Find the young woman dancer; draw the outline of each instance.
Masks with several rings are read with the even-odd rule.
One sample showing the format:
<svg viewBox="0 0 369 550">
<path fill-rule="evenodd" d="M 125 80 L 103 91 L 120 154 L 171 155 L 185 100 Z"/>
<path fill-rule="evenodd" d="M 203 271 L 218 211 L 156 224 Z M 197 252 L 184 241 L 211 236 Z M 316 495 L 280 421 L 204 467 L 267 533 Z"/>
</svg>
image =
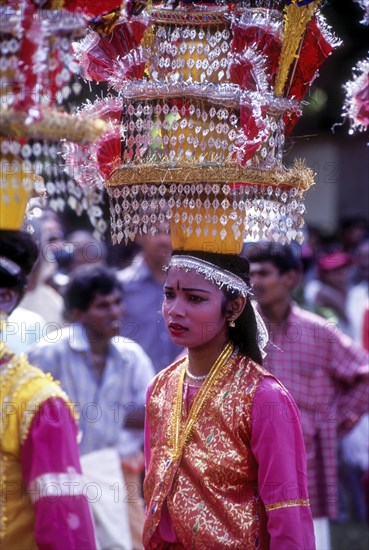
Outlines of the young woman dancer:
<svg viewBox="0 0 369 550">
<path fill-rule="evenodd" d="M 263 349 L 267 340 L 266 329 L 251 304 L 247 259 L 234 255 L 194 252 L 173 252 L 164 288 L 163 314 L 167 328 L 174 342 L 188 349 L 188 355 L 171 365 L 156 376 L 148 391 L 146 417 L 145 445 L 147 468 L 144 491 L 147 509 L 143 538 L 145 548 L 160 549 L 260 549 L 289 550 L 314 549 L 314 535 L 307 491 L 305 453 L 298 411 L 293 400 L 285 388 L 262 367 Z"/>
</svg>

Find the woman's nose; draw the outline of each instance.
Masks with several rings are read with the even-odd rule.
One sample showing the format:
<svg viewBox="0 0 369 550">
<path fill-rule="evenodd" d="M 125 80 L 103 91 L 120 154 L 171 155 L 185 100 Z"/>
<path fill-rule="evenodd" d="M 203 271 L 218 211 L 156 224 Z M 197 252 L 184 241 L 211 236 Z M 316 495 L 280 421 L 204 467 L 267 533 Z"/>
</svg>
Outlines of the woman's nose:
<svg viewBox="0 0 369 550">
<path fill-rule="evenodd" d="M 179 297 L 175 297 L 170 303 L 168 307 L 168 313 L 173 316 L 184 316 L 185 314 L 184 304 L 182 299 Z"/>
</svg>

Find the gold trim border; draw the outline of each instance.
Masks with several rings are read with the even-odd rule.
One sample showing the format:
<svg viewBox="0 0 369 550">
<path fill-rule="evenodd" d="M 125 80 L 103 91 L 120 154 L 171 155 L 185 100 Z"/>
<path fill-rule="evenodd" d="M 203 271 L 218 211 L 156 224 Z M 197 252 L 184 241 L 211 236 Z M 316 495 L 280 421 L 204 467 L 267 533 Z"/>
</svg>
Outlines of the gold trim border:
<svg viewBox="0 0 369 550">
<path fill-rule="evenodd" d="M 164 184 L 181 183 L 186 184 L 209 183 L 236 183 L 277 187 L 295 188 L 302 191 L 306 191 L 315 183 L 313 170 L 307 167 L 303 161 L 296 159 L 292 168 L 281 170 L 267 170 L 247 169 L 234 163 L 210 166 L 206 165 L 175 166 L 152 164 L 129 165 L 117 168 L 105 183 L 105 188 L 112 188 L 127 185 L 154 184 Z"/>
<path fill-rule="evenodd" d="M 42 110 L 42 119 L 34 121 L 30 124 L 26 122 L 27 114 L 11 110 L 5 111 L 0 111 L 1 125 L 1 130 L 0 135 L 6 138 L 13 137 L 18 139 L 23 137 L 30 139 L 54 141 L 58 141 L 64 139 L 75 142 L 84 143 L 92 143 L 102 135 L 108 128 L 107 123 L 100 119 L 88 120 L 81 119 L 77 116 L 64 113 L 60 113 L 50 110 Z"/>
<path fill-rule="evenodd" d="M 229 12 L 224 8 L 209 9 L 205 11 L 196 10 L 178 9 L 173 10 L 172 8 L 166 9 L 162 7 L 152 7 L 149 11 L 151 17 L 152 23 L 156 24 L 181 25 L 214 25 L 225 24 L 227 21 L 226 17 Z"/>
<path fill-rule="evenodd" d="M 306 507 L 310 506 L 310 502 L 309 499 L 295 499 L 297 500 L 283 501 L 278 502 L 268 505 L 266 505 L 265 508 L 267 512 L 283 508 L 294 507 L 302 506 Z"/>
<path fill-rule="evenodd" d="M 232 15 L 237 19 L 245 12 L 256 13 L 272 13 L 279 14 L 279 10 L 268 8 L 258 8 L 242 7 L 238 6 L 230 10 L 227 6 L 212 6 L 208 5 L 205 10 L 197 10 L 192 8 L 166 8 L 162 6 L 155 7 L 151 6 L 148 10 L 152 24 L 181 25 L 200 25 L 204 26 L 217 25 L 225 25 L 230 26 Z"/>
</svg>

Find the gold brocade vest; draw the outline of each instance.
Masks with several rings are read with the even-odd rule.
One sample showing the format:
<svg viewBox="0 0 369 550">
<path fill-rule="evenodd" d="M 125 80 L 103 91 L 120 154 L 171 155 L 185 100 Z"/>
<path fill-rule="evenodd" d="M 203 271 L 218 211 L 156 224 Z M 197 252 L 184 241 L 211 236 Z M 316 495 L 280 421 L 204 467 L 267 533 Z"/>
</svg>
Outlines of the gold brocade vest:
<svg viewBox="0 0 369 550">
<path fill-rule="evenodd" d="M 190 440 L 186 446 L 180 459 L 171 459 L 169 438 L 172 406 L 182 366 L 182 361 L 175 363 L 156 377 L 147 407 L 147 416 L 150 432 L 151 458 L 144 485 L 144 492 L 147 510 L 143 534 L 144 548 L 165 548 L 165 544 L 156 544 L 151 540 L 160 521 L 163 506 L 165 502 L 177 536 L 184 547 L 199 550 L 223 549 L 242 550 L 256 548 L 263 550 L 269 548 L 269 539 L 266 526 L 267 519 L 264 505 L 258 495 L 258 466 L 250 448 L 251 428 L 251 414 L 254 395 L 262 380 L 271 374 L 240 353 L 230 361 L 225 374 L 214 382 L 217 386 L 216 391 L 201 412 L 193 429 Z M 187 416 L 182 405 L 181 427 Z"/>
<path fill-rule="evenodd" d="M 30 365 L 24 355 L 19 356 L 11 354 L 1 342 L 0 367 L 1 383 L 0 398 L 1 406 L 0 439 L 1 500 L 0 547 L 9 550 L 32 550 L 37 548 L 34 536 L 34 519 L 33 506 L 22 480 L 21 459 L 21 452 L 35 414 L 42 403 L 51 397 L 59 397 L 67 401 L 67 396 L 49 374 L 45 374 L 41 370 Z"/>
</svg>

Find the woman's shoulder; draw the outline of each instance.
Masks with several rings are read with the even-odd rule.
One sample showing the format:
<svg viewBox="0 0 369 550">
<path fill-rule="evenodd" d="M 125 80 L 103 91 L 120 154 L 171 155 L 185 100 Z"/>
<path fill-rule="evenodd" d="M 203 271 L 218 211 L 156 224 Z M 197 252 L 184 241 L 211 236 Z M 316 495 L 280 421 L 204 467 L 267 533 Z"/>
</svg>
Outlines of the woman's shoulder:
<svg viewBox="0 0 369 550">
<path fill-rule="evenodd" d="M 289 412 L 298 418 L 299 416 L 298 409 L 294 399 L 287 389 L 278 379 L 273 376 L 269 376 L 264 378 L 259 385 L 255 395 L 254 406 L 265 407 L 272 405 L 275 408 L 281 407 L 284 413 L 287 409 L 294 412 Z"/>
<path fill-rule="evenodd" d="M 273 376 L 266 368 L 259 364 L 243 353 L 239 352 L 238 357 L 239 362 L 243 364 L 247 369 L 249 373 L 254 374 L 258 378 L 262 380 L 265 378 L 273 378 Z"/>
<path fill-rule="evenodd" d="M 183 364 L 187 357 L 188 356 L 183 356 L 172 363 L 167 367 L 157 373 L 153 379 L 151 385 L 152 389 L 159 384 L 163 383 L 167 380 L 178 371 L 180 370 Z"/>
<path fill-rule="evenodd" d="M 259 379 L 258 392 L 259 395 L 264 394 L 271 393 L 277 394 L 284 397 L 291 398 L 291 395 L 283 384 L 276 376 L 269 372 L 266 368 L 252 360 L 246 356 L 244 356 L 248 366 L 250 372 L 251 372 Z"/>
</svg>

